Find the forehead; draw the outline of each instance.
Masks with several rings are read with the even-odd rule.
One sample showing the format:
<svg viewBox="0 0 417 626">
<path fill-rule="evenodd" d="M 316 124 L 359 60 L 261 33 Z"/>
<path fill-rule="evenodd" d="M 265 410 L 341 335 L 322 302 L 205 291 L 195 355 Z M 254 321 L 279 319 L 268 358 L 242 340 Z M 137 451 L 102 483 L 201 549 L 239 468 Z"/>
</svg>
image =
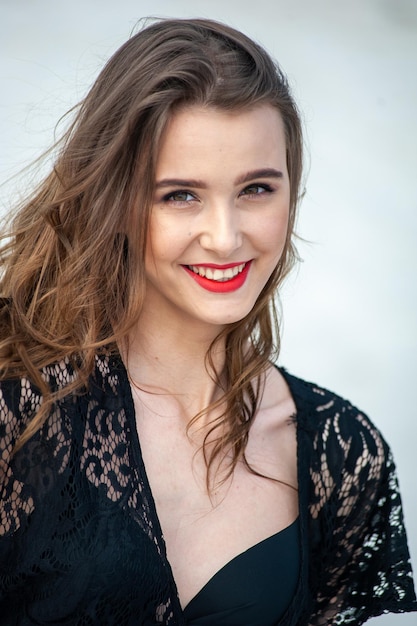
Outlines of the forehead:
<svg viewBox="0 0 417 626">
<path fill-rule="evenodd" d="M 172 113 L 161 139 L 157 160 L 157 177 L 161 170 L 176 168 L 180 169 L 184 167 L 207 168 L 211 160 L 216 159 L 228 167 L 234 168 L 252 166 L 252 161 L 264 161 L 259 166 L 277 166 L 276 161 L 285 161 L 286 147 L 284 128 L 280 112 L 273 105 L 263 104 L 248 109 L 224 110 L 217 108 L 194 105 L 181 108 Z"/>
</svg>

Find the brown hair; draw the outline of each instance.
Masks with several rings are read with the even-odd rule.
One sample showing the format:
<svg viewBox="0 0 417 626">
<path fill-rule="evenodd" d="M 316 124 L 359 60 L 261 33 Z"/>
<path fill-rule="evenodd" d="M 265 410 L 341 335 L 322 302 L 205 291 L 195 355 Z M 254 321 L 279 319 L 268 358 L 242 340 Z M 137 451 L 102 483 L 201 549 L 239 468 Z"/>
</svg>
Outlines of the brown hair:
<svg viewBox="0 0 417 626">
<path fill-rule="evenodd" d="M 284 122 L 290 187 L 290 215 L 287 239 L 282 256 L 249 316 L 224 330 L 227 353 L 223 402 L 226 408 L 220 419 L 229 424 L 226 433 L 219 438 L 207 461 L 209 469 L 214 457 L 233 450 L 232 472 L 238 459 L 243 457 L 249 429 L 260 399 L 262 374 L 279 344 L 274 294 L 297 257 L 292 241 L 302 168 L 302 139 L 300 118 L 284 75 L 263 49 L 245 35 L 225 25 L 206 19 L 181 20 L 169 19 L 152 23 L 130 38 L 109 60 L 78 110 L 73 122 L 59 144 L 59 152 L 52 172 L 20 208 L 1 251 L 2 272 L 0 294 L 4 298 L 0 310 L 0 369 L 3 377 L 27 375 L 42 391 L 44 397 L 42 407 L 20 439 L 20 446 L 44 423 L 55 399 L 84 388 L 93 369 L 97 350 L 114 350 L 138 319 L 145 293 L 144 255 L 149 211 L 153 200 L 154 168 L 161 136 L 174 108 L 186 104 L 198 104 L 232 110 L 268 103 L 277 108 Z M 64 389 L 51 393 L 41 374 L 42 367 L 63 359 L 69 359 L 78 372 L 74 381 Z M 124 234 L 128 223 L 135 235 L 135 245 L 130 245 Z M 210 368 L 211 354 L 209 350 L 206 365 Z M 245 346 L 251 337 L 249 351 Z"/>
</svg>

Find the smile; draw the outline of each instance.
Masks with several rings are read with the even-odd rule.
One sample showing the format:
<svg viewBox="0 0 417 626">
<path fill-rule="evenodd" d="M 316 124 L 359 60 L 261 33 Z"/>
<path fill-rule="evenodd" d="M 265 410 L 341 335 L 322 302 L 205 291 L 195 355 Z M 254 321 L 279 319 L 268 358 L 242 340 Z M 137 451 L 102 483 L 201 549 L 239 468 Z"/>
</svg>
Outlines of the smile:
<svg viewBox="0 0 417 626">
<path fill-rule="evenodd" d="M 194 280 L 199 286 L 208 291 L 216 293 L 228 293 L 236 291 L 244 285 L 251 266 L 251 261 L 248 262 L 219 267 L 220 266 L 198 265 L 184 265 L 183 268 Z"/>
<path fill-rule="evenodd" d="M 205 278 L 219 282 L 224 282 L 228 281 L 232 279 L 242 272 L 245 267 L 246 263 L 242 263 L 242 264 L 226 268 L 226 269 L 213 268 L 204 266 L 188 266 L 188 268 L 196 274 Z"/>
</svg>

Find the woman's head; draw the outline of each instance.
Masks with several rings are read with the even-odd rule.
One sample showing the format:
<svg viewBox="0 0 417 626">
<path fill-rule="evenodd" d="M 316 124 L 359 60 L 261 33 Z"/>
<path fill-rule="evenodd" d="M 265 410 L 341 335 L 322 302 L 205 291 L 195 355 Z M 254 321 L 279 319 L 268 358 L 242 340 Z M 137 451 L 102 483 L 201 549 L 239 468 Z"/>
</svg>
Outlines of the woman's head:
<svg viewBox="0 0 417 626">
<path fill-rule="evenodd" d="M 286 141 L 281 118 L 276 109 L 267 103 L 233 111 L 193 104 L 176 110 L 163 134 L 156 164 L 155 192 L 150 218 L 145 264 L 147 280 L 145 301 L 140 322 L 147 330 L 146 320 L 160 328 L 177 328 L 180 334 L 184 326 L 198 321 L 208 328 L 212 338 L 223 328 L 230 330 L 232 324 L 239 323 L 250 315 L 260 295 L 276 268 L 285 247 L 288 228 L 290 188 L 286 160 Z M 203 336 L 200 325 L 198 335 Z"/>
<path fill-rule="evenodd" d="M 243 34 L 225 25 L 210 20 L 162 20 L 148 26 L 128 40 L 111 58 L 99 76 L 82 105 L 66 145 L 57 164 L 57 175 L 63 180 L 61 197 L 79 192 L 80 204 L 75 208 L 81 215 L 79 234 L 84 237 L 89 251 L 102 236 L 102 246 L 114 253 L 110 240 L 122 232 L 130 233 L 127 255 L 130 279 L 125 285 L 124 304 L 130 312 L 139 311 L 144 289 L 138 289 L 138 283 L 144 285 L 143 265 L 149 212 L 154 192 L 154 169 L 162 134 L 172 113 L 180 107 L 193 104 L 233 111 L 267 103 L 277 108 L 283 119 L 287 148 L 287 161 L 291 190 L 290 224 L 287 243 L 277 270 L 268 284 L 268 292 L 275 288 L 292 263 L 294 256 L 291 241 L 301 176 L 302 148 L 300 121 L 285 78 L 280 70 L 263 49 Z M 120 314 L 114 308 L 113 324 L 120 322 Z"/>
</svg>

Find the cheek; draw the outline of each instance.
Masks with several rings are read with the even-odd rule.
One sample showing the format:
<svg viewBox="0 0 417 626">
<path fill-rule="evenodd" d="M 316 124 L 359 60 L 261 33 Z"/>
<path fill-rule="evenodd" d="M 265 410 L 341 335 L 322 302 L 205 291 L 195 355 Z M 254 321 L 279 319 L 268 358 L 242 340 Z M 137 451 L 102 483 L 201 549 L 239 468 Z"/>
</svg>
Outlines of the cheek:
<svg viewBox="0 0 417 626">
<path fill-rule="evenodd" d="M 150 222 L 147 240 L 147 262 L 160 263 L 168 263 L 173 262 L 180 257 L 189 244 L 190 239 L 192 235 L 188 226 L 183 224 L 181 220 L 169 219 L 160 219 L 153 217 Z"/>
<path fill-rule="evenodd" d="M 171 247 L 175 241 L 175 236 L 167 230 L 166 225 L 156 218 L 151 216 L 147 238 L 147 250 L 150 256 L 153 257 L 164 258 L 167 254 L 170 248 L 168 244 L 171 240 Z"/>
<path fill-rule="evenodd" d="M 260 220 L 256 227 L 257 236 L 261 249 L 267 252 L 280 255 L 285 244 L 287 236 L 288 226 L 288 214 L 281 214 L 278 216 L 272 216 L 268 219 Z"/>
</svg>

